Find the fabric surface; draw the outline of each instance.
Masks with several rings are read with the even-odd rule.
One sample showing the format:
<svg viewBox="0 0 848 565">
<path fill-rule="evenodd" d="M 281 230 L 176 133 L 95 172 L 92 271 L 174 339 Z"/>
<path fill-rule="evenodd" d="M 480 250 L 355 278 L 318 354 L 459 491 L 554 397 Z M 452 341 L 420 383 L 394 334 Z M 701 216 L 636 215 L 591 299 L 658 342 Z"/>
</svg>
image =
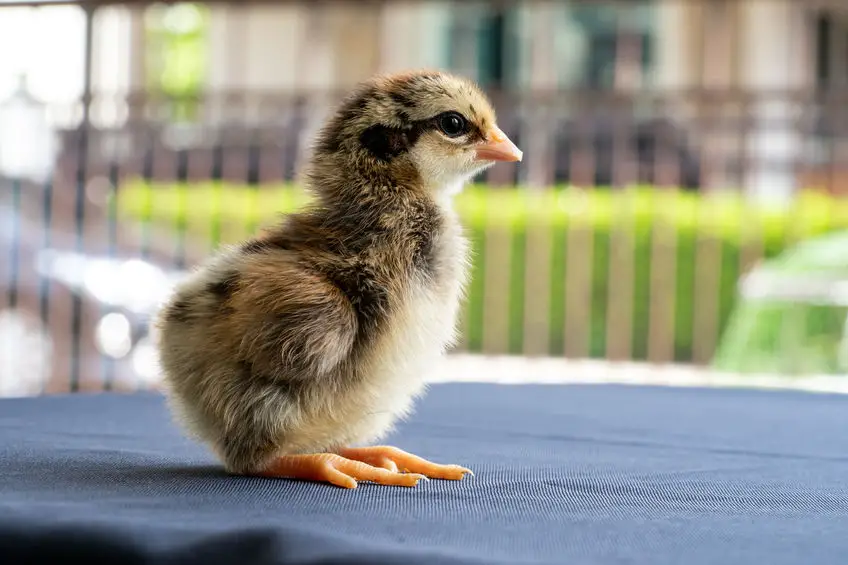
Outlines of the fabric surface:
<svg viewBox="0 0 848 565">
<path fill-rule="evenodd" d="M 470 466 L 477 475 L 461 482 L 431 481 L 413 489 L 362 484 L 352 492 L 318 483 L 227 477 L 203 447 L 181 437 L 159 395 L 86 395 L 0 400 L 0 563 L 232 564 L 589 564 L 611 563 L 680 564 L 842 564 L 848 555 L 848 398 L 840 396 L 756 391 L 606 386 L 504 386 L 480 384 L 446 384 L 433 387 L 410 420 L 401 425 L 389 442 L 427 458 Z"/>
</svg>

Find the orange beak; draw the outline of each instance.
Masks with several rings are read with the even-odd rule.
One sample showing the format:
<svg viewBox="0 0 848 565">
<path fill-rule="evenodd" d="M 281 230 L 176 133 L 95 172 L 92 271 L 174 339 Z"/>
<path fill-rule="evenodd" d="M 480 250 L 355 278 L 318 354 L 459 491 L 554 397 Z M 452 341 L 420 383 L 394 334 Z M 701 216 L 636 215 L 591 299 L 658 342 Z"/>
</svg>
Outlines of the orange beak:
<svg viewBox="0 0 848 565">
<path fill-rule="evenodd" d="M 521 161 L 523 156 L 522 152 L 497 126 L 493 126 L 488 132 L 486 140 L 476 147 L 476 159 L 480 161 L 497 161 L 510 162 Z"/>
</svg>

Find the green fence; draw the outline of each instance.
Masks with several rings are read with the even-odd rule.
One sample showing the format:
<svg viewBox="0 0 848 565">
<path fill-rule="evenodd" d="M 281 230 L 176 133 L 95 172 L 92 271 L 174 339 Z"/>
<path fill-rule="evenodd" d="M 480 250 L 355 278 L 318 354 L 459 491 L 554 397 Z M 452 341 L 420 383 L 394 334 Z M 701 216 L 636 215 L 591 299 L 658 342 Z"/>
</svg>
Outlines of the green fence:
<svg viewBox="0 0 848 565">
<path fill-rule="evenodd" d="M 456 203 L 473 244 L 473 274 L 462 320 L 462 349 L 476 352 L 706 363 L 710 360 L 736 301 L 736 285 L 741 274 L 763 257 L 772 257 L 797 240 L 848 227 L 848 202 L 812 192 L 800 192 L 793 206 L 783 209 L 752 205 L 736 193 L 718 192 L 705 195 L 642 186 L 624 190 L 560 188 L 541 190 L 471 187 L 457 197 Z M 296 187 L 277 185 L 251 187 L 214 183 L 153 185 L 134 181 L 118 189 L 115 207 L 123 221 L 136 221 L 146 237 L 175 241 L 189 264 L 220 245 L 241 240 L 280 215 L 297 209 L 306 203 L 309 197 Z"/>
</svg>

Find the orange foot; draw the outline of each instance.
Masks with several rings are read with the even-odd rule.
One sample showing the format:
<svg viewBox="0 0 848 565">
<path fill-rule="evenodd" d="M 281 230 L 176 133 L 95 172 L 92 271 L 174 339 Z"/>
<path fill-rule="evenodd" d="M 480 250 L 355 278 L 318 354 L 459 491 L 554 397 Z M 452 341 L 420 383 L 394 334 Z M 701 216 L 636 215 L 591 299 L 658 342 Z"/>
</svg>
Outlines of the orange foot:
<svg viewBox="0 0 848 565">
<path fill-rule="evenodd" d="M 434 463 L 391 446 L 375 446 L 371 447 L 349 448 L 338 450 L 339 454 L 348 459 L 358 461 L 396 473 L 400 471 L 420 474 L 430 478 L 440 479 L 459 480 L 463 478 L 465 474 L 473 474 L 471 470 L 457 465 L 443 465 Z"/>
<path fill-rule="evenodd" d="M 422 474 L 403 473 L 374 466 L 333 453 L 317 453 L 319 454 L 289 455 L 279 457 L 263 471 L 259 472 L 258 476 L 274 478 L 288 478 L 330 483 L 345 488 L 357 488 L 357 481 L 369 481 L 385 485 L 413 487 L 422 479 L 428 479 Z"/>
</svg>

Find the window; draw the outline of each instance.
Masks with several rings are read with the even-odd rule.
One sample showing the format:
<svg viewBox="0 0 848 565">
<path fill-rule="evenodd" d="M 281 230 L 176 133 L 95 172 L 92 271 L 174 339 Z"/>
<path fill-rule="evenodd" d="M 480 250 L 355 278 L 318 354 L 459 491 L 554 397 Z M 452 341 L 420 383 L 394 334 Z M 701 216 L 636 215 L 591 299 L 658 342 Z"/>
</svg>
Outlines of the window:
<svg viewBox="0 0 848 565">
<path fill-rule="evenodd" d="M 473 77 L 484 87 L 500 88 L 507 87 L 516 81 L 516 72 L 518 52 L 521 47 L 514 31 L 519 9 L 513 8 L 493 7 L 487 4 L 467 4 L 454 4 L 448 39 L 448 66 L 454 70 Z"/>
<path fill-rule="evenodd" d="M 816 87 L 823 90 L 848 85 L 848 16 L 831 11 L 823 11 L 816 14 L 815 19 L 816 67 Z"/>
<path fill-rule="evenodd" d="M 613 6 L 600 3 L 557 3 L 554 9 L 556 21 L 553 60 L 559 85 L 566 87 L 609 89 L 614 87 L 616 66 L 620 59 L 624 42 L 635 38 L 636 52 L 627 55 L 639 68 L 641 77 L 649 76 L 654 62 L 654 44 L 656 33 L 655 2 L 650 0 L 635 0 Z M 528 72 L 529 55 L 534 35 L 532 12 L 537 5 L 531 3 L 510 7 L 487 4 L 453 4 L 448 44 L 449 64 L 452 69 L 473 76 L 486 87 L 515 87 Z"/>
<path fill-rule="evenodd" d="M 84 54 L 86 22 L 83 10 L 76 6 L 52 6 L 36 8 L 6 7 L 0 2 L 0 80 L 0 100 L 15 91 L 19 75 L 26 75 L 29 90 L 36 98 L 48 103 L 67 103 L 79 98 L 83 91 L 85 60 Z"/>
<path fill-rule="evenodd" d="M 654 3 L 641 1 L 615 6 L 600 4 L 577 6 L 570 9 L 565 16 L 571 20 L 571 24 L 580 36 L 584 47 L 585 55 L 579 66 L 581 71 L 577 76 L 578 86 L 595 89 L 612 89 L 615 85 L 615 71 L 622 55 L 621 48 L 631 39 L 635 39 L 636 52 L 626 55 L 638 65 L 640 73 L 643 77 L 650 76 L 650 70 L 654 62 L 655 20 Z"/>
</svg>

